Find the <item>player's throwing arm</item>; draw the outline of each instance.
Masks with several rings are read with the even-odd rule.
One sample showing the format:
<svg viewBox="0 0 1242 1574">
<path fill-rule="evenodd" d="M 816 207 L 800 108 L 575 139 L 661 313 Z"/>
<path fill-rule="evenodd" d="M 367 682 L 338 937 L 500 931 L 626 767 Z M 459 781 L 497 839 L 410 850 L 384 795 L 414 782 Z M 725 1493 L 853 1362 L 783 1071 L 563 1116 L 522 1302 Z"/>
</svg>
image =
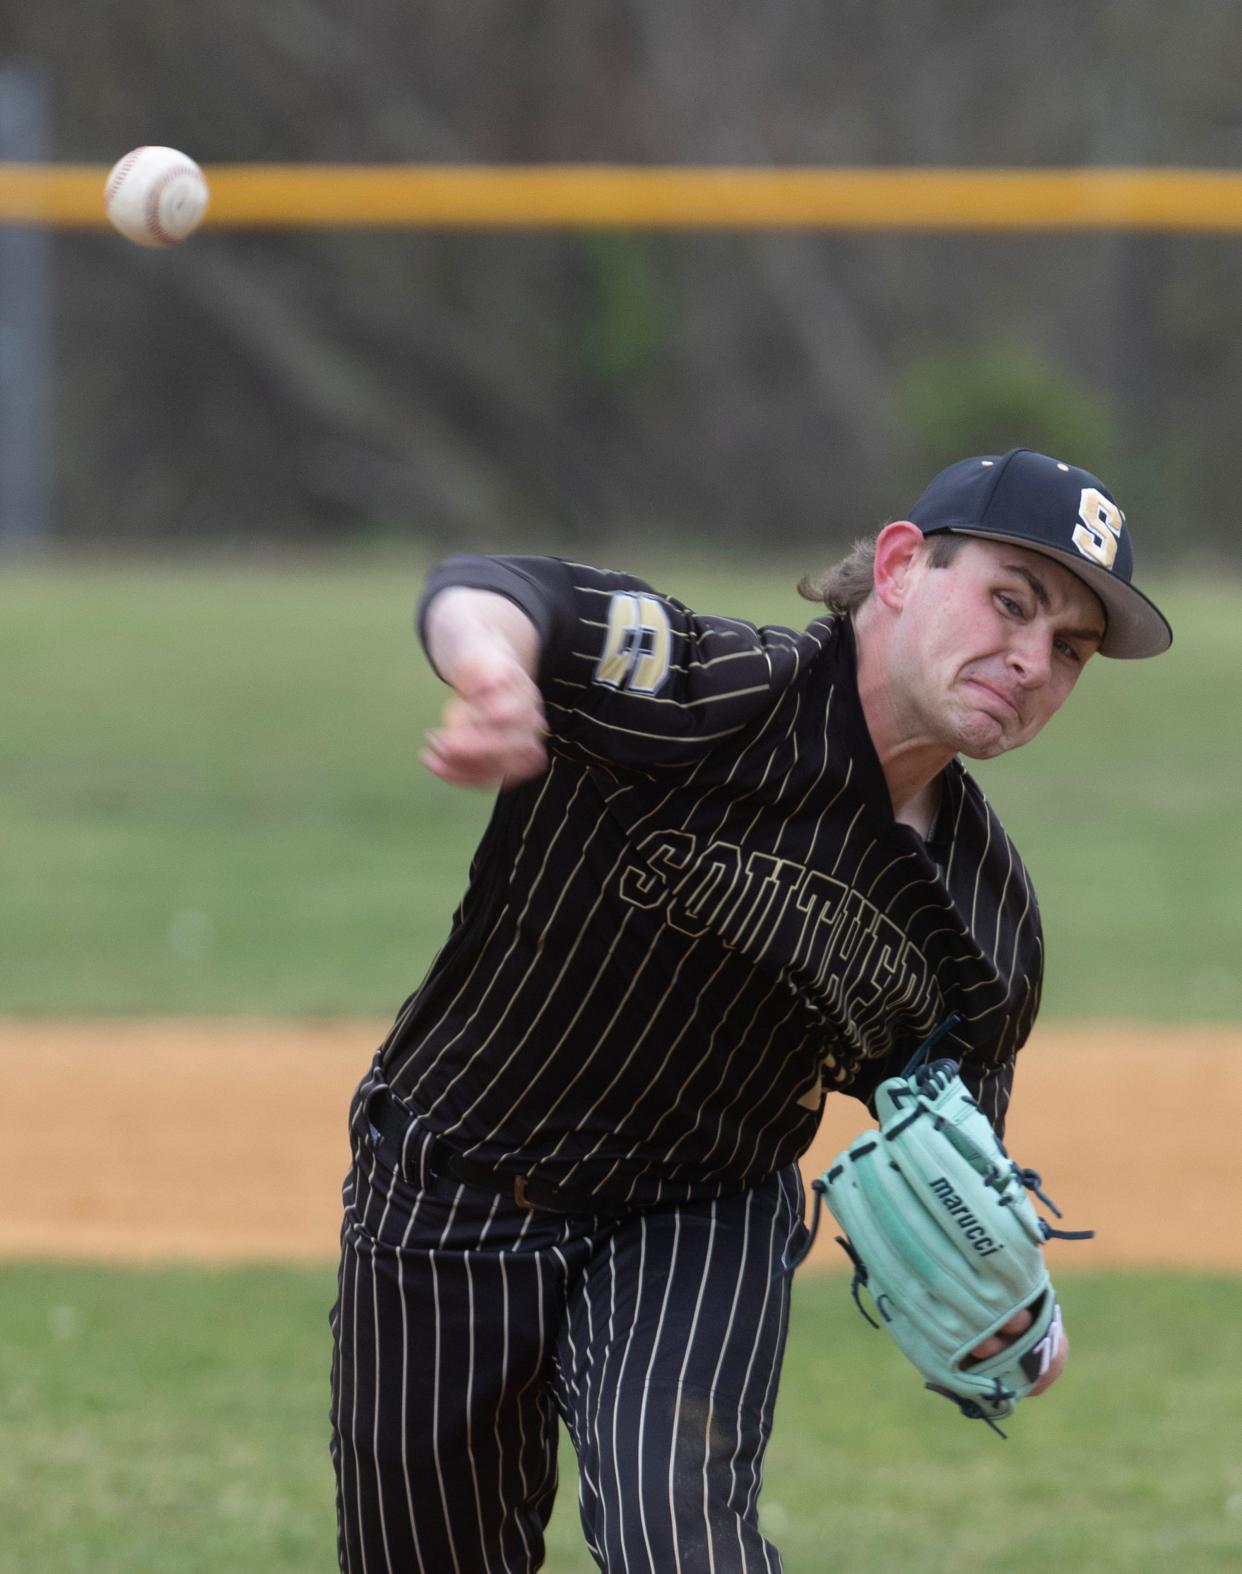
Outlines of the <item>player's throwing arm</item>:
<svg viewBox="0 0 1242 1574">
<path fill-rule="evenodd" d="M 510 786 L 539 774 L 546 767 L 545 722 L 541 698 L 534 679 L 540 652 L 539 633 L 526 615 L 510 601 L 492 592 L 453 587 L 437 594 L 425 611 L 425 630 L 430 657 L 439 673 L 455 692 L 444 708 L 441 726 L 429 734 L 421 758 L 429 770 L 450 783 L 475 787 Z"/>
</svg>

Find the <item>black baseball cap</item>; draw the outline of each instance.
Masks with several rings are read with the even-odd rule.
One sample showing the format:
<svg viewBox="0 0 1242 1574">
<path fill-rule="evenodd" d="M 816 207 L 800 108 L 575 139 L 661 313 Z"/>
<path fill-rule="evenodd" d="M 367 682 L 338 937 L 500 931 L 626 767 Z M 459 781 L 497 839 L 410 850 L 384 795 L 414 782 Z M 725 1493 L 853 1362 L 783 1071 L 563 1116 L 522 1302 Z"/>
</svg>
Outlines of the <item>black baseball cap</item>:
<svg viewBox="0 0 1242 1574">
<path fill-rule="evenodd" d="M 1144 658 L 1164 652 L 1172 642 L 1172 629 L 1155 604 L 1132 584 L 1133 555 L 1125 518 L 1108 488 L 1090 472 L 1028 449 L 1015 449 L 1003 455 L 974 457 L 952 464 L 933 479 L 906 517 L 926 534 L 949 533 L 999 541 L 1013 541 L 1063 564 L 1092 590 L 1104 606 L 1107 622 L 1100 654 L 1121 658 Z"/>
</svg>

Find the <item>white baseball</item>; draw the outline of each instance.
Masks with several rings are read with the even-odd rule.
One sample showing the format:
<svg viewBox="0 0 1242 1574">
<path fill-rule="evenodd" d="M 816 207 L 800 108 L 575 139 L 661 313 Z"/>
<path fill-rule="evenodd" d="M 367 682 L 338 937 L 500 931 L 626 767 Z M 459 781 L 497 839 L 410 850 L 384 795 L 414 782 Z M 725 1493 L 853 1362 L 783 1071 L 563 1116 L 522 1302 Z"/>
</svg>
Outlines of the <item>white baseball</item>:
<svg viewBox="0 0 1242 1574">
<path fill-rule="evenodd" d="M 195 161 L 176 149 L 159 146 L 141 146 L 128 152 L 111 168 L 105 187 L 105 204 L 108 216 L 116 229 L 133 242 L 147 246 L 167 246 L 185 239 L 202 221 L 208 202 L 208 187 L 202 171 Z"/>
</svg>

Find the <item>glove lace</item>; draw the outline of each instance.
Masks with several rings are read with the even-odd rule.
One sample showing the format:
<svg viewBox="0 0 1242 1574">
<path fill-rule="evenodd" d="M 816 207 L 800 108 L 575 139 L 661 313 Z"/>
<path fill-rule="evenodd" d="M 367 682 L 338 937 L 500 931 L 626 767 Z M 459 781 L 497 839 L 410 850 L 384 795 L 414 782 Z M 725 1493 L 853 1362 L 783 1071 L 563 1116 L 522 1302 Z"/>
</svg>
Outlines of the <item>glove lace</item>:
<svg viewBox="0 0 1242 1574">
<path fill-rule="evenodd" d="M 949 1400 L 957 1406 L 964 1417 L 971 1420 L 982 1420 L 1003 1439 L 1007 1441 L 1007 1434 L 998 1426 L 993 1418 L 974 1400 L 959 1395 L 937 1384 L 925 1383 L 925 1389 Z M 994 1390 L 988 1397 L 995 1404 L 1002 1405 L 1016 1398 L 1015 1392 L 1001 1384 L 998 1380 L 994 1380 Z"/>
<path fill-rule="evenodd" d="M 812 1217 L 805 1241 L 797 1253 L 788 1260 L 785 1271 L 790 1274 L 807 1258 L 814 1244 L 820 1223 L 826 1186 L 822 1177 L 812 1181 L 812 1190 L 814 1197 Z"/>
<path fill-rule="evenodd" d="M 962 1020 L 960 1013 L 953 1012 L 949 1015 L 919 1046 L 901 1075 L 908 1078 L 926 1061 L 933 1046 Z"/>
<path fill-rule="evenodd" d="M 860 1292 L 869 1282 L 868 1270 L 852 1244 L 847 1237 L 835 1236 L 835 1240 L 847 1254 L 854 1266 L 854 1272 L 851 1283 L 851 1294 L 858 1311 L 873 1328 L 879 1329 L 881 1325 L 870 1316 L 862 1302 Z M 877 1302 L 877 1307 L 882 1317 L 886 1315 L 882 1307 Z"/>
<path fill-rule="evenodd" d="M 1042 1175 L 1032 1168 L 1021 1168 L 1014 1163 L 1011 1171 L 1021 1182 L 1024 1188 L 1040 1199 L 1059 1220 L 1063 1215 L 1058 1206 L 1042 1189 Z M 1090 1229 L 1074 1231 L 1057 1228 L 1041 1217 L 1037 1220 L 1043 1241 L 1052 1239 L 1069 1240 L 1081 1240 L 1094 1238 L 1096 1232 Z M 999 1199 L 999 1206 L 1008 1206 L 1017 1200 L 1018 1193 Z"/>
</svg>

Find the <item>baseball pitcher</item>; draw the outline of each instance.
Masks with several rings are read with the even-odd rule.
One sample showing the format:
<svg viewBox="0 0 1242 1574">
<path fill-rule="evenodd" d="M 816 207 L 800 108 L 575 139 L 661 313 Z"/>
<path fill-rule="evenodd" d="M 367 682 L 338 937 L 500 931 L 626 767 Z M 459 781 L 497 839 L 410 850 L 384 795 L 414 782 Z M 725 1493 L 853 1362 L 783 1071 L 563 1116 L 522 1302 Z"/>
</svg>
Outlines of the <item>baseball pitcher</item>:
<svg viewBox="0 0 1242 1574">
<path fill-rule="evenodd" d="M 961 758 L 987 759 L 1031 741 L 1067 699 L 1092 658 L 1153 656 L 1172 641 L 1167 621 L 1133 583 L 1129 531 L 1112 493 L 1087 471 L 1026 449 L 954 463 L 913 506 L 802 593 L 820 605 L 807 627 L 764 626 L 695 612 L 633 576 L 552 558 L 455 557 L 430 574 L 418 617 L 427 656 L 452 693 L 422 758 L 445 782 L 496 789 L 495 806 L 443 947 L 397 1017 L 354 1096 L 334 1337 L 333 1436 L 341 1569 L 506 1574 L 538 1570 L 554 1492 L 558 1417 L 578 1453 L 582 1531 L 600 1569 L 621 1574 L 780 1569 L 780 1555 L 760 1531 L 759 1492 L 787 1329 L 790 1273 L 808 1238 L 799 1166 L 830 1095 L 850 1094 L 877 1120 L 818 1185 L 855 1260 L 855 1292 L 941 1395 L 990 1424 L 1059 1376 L 1069 1349 L 1040 1252 L 1039 1177 L 1011 1161 L 1002 1144 L 1015 1059 L 1036 1019 L 1044 963 L 1039 910 L 1027 869 Z"/>
</svg>

